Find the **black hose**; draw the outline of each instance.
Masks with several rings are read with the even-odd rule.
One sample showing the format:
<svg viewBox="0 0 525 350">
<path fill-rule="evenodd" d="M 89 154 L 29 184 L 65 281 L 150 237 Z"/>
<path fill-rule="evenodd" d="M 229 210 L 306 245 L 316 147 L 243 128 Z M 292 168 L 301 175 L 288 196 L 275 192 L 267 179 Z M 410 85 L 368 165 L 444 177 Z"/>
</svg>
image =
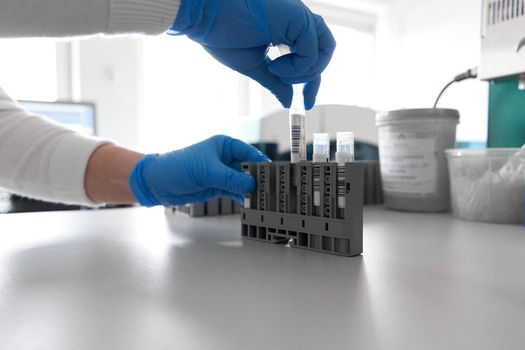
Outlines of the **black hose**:
<svg viewBox="0 0 525 350">
<path fill-rule="evenodd" d="M 478 74 L 477 68 L 472 68 L 474 69 L 470 69 L 463 73 L 458 75 L 443 88 L 439 94 L 436 100 L 433 108 L 436 109 L 440 99 L 446 90 L 452 85 L 457 82 L 459 82 L 468 79 L 472 79 L 477 78 Z"/>
<path fill-rule="evenodd" d="M 435 102 L 433 107 L 434 109 L 438 107 L 437 106 L 439 102 L 440 99 L 444 93 L 449 87 L 455 83 L 456 83 L 456 80 L 452 80 L 442 89 L 437 98 Z"/>
</svg>

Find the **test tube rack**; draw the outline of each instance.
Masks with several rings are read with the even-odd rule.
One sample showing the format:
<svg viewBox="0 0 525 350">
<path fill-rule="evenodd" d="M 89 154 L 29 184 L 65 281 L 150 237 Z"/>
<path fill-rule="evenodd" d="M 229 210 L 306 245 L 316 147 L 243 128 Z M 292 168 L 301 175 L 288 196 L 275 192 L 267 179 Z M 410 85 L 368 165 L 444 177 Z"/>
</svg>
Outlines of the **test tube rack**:
<svg viewBox="0 0 525 350">
<path fill-rule="evenodd" d="M 191 217 L 200 217 L 215 216 L 224 215 L 239 214 L 241 211 L 241 205 L 237 202 L 231 199 L 227 198 L 217 198 L 210 200 L 203 203 L 195 203 L 184 205 L 170 207 L 171 213 L 180 212 L 188 215 Z"/>
<path fill-rule="evenodd" d="M 382 186 L 382 182 L 380 170 L 380 166 L 379 161 L 375 160 L 369 160 L 365 161 L 361 161 L 357 162 L 365 165 L 364 176 L 364 205 L 373 205 L 382 204 L 384 201 Z"/>
<path fill-rule="evenodd" d="M 302 162 L 294 164 L 289 162 L 274 162 L 272 163 L 245 163 L 241 165 L 243 171 L 252 175 L 256 181 L 256 190 L 245 197 L 245 207 L 241 210 L 242 235 L 244 239 L 270 243 L 288 243 L 291 247 L 344 256 L 355 256 L 363 253 L 363 186 L 365 165 L 361 163 L 346 163 L 343 168 L 334 163 L 322 163 Z M 314 207 L 314 177 L 320 192 L 320 207 Z M 338 199 L 342 195 L 345 199 L 345 208 L 338 208 Z"/>
<path fill-rule="evenodd" d="M 175 206 L 166 209 L 172 213 L 176 213 L 177 212 L 189 215 L 191 217 L 201 218 L 202 217 L 238 214 L 241 212 L 241 207 L 239 203 L 227 198 L 217 198 L 201 203 L 193 203 L 185 205 Z M 383 203 L 383 196 L 380 171 L 379 166 L 379 162 L 373 160 L 371 161 L 359 161 L 356 163 L 364 164 L 364 205 L 375 205 Z"/>
</svg>

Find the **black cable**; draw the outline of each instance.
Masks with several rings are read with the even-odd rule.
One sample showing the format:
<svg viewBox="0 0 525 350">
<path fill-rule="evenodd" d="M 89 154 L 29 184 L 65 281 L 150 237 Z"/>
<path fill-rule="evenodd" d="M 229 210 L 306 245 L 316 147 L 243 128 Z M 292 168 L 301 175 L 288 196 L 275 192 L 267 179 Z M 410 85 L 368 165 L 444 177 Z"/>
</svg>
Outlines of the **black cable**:
<svg viewBox="0 0 525 350">
<path fill-rule="evenodd" d="M 440 99 L 444 93 L 449 87 L 455 83 L 456 83 L 456 80 L 452 80 L 442 89 L 437 98 L 435 102 L 433 107 L 434 109 L 438 107 L 437 106 L 439 102 Z"/>
<path fill-rule="evenodd" d="M 470 69 L 463 73 L 458 75 L 443 88 L 439 94 L 436 100 L 433 108 L 436 109 L 440 99 L 446 90 L 452 85 L 457 82 L 458 82 L 469 79 L 473 79 L 477 78 L 478 75 L 477 68 L 472 68 L 474 69 Z"/>
</svg>

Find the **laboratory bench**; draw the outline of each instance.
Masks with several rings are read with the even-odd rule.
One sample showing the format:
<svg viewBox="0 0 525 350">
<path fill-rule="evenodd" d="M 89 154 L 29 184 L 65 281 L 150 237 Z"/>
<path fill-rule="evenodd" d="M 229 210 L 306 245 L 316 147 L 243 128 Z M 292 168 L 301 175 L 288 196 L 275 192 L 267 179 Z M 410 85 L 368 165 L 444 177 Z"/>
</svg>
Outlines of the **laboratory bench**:
<svg viewBox="0 0 525 350">
<path fill-rule="evenodd" d="M 99 211 L 80 211 L 0 215 L 0 349 L 10 349 L 215 349 L 522 349 L 525 345 L 525 231 L 523 227 L 475 223 L 458 220 L 447 214 L 414 214 L 386 211 L 380 207 L 366 207 L 364 214 L 364 254 L 353 259 L 240 239 L 240 221 L 237 215 L 193 219 L 182 213 L 167 217 L 163 209 L 128 208 Z"/>
</svg>

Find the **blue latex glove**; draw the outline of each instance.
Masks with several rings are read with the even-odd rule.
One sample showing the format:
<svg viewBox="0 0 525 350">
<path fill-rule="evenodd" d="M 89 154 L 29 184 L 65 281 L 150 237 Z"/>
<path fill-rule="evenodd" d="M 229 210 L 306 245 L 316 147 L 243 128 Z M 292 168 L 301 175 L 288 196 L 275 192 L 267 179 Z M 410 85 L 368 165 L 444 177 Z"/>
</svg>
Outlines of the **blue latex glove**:
<svg viewBox="0 0 525 350">
<path fill-rule="evenodd" d="M 334 37 L 321 17 L 312 13 L 300 0 L 182 0 L 178 15 L 168 34 L 183 34 L 202 45 L 212 56 L 225 65 L 252 78 L 268 89 L 277 97 L 284 107 L 290 108 L 293 92 L 291 84 L 306 83 L 304 90 L 305 104 L 306 109 L 311 109 L 315 104 L 315 99 L 321 83 L 321 74 L 329 63 L 336 45 Z M 267 56 L 269 45 L 285 44 L 291 48 L 292 54 L 284 56 L 272 61 Z"/>
<path fill-rule="evenodd" d="M 209 139 L 184 149 L 160 155 L 156 154 L 148 155 L 138 162 L 130 175 L 129 181 L 132 192 L 139 203 L 144 206 L 167 205 L 177 205 L 201 202 L 218 197 L 227 197 L 238 201 L 242 203 L 244 194 L 251 192 L 256 188 L 253 176 L 240 172 L 240 162 L 266 162 L 270 160 L 253 147 L 238 140 L 225 136 L 215 136 Z"/>
</svg>

